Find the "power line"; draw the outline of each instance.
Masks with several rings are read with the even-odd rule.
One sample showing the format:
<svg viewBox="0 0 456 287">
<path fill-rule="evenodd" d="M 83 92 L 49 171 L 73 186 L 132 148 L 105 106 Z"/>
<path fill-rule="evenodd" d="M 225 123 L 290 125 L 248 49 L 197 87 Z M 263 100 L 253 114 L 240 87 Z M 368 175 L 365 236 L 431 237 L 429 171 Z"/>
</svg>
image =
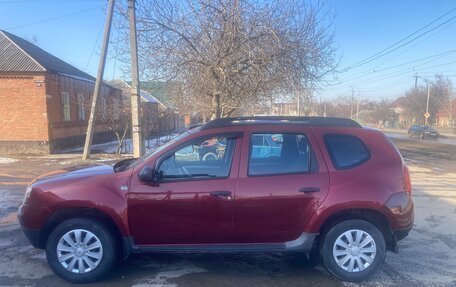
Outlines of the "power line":
<svg viewBox="0 0 456 287">
<path fill-rule="evenodd" d="M 418 59 L 403 63 L 391 66 L 378 70 L 370 71 L 366 71 L 363 73 L 357 76 L 356 76 L 343 81 L 347 82 L 351 82 L 350 81 L 366 77 L 374 73 L 380 73 L 384 71 L 389 70 L 408 65 L 414 63 L 427 60 L 427 59 L 436 58 L 431 60 L 424 63 L 419 64 L 418 66 L 426 64 L 432 62 L 441 58 L 442 57 L 456 52 L 456 49 L 455 49 L 443 52 L 429 56 Z"/>
<path fill-rule="evenodd" d="M 101 24 L 103 25 L 101 25 L 96 39 L 94 44 L 90 55 L 88 61 L 84 70 L 85 71 L 87 71 L 88 68 L 97 45 L 102 32 L 103 31 L 104 23 Z"/>
<path fill-rule="evenodd" d="M 391 82 L 389 82 L 385 85 L 375 87 L 365 90 L 360 90 L 360 92 L 365 93 L 370 93 L 382 90 L 393 87 L 401 86 L 407 84 L 409 84 L 409 82 L 405 80 L 409 79 L 409 76 L 405 76 Z M 399 84 L 400 82 L 400 85 Z"/>
<path fill-rule="evenodd" d="M 434 36 L 442 31 L 451 27 L 451 25 L 447 25 L 449 26 L 442 27 L 433 33 L 424 38 L 410 46 L 406 49 L 397 54 L 380 64 L 375 67 L 374 69 L 376 69 L 393 60 L 400 56 L 409 51 L 418 45 L 428 40 Z"/>
<path fill-rule="evenodd" d="M 12 30 L 21 28 L 34 25 L 48 22 L 64 18 L 66 17 L 84 13 L 90 11 L 95 10 L 101 8 L 98 6 L 96 7 L 95 7 L 78 11 L 63 15 L 51 18 L 46 19 L 31 23 L 21 25 L 13 27 L 8 28 L 5 30 Z"/>
<path fill-rule="evenodd" d="M 38 3 L 36 4 L 47 3 L 68 3 L 87 2 L 103 2 L 106 0 L 77 0 L 79 1 L 72 0 L 6 0 L 2 1 L 0 0 L 0 4 L 10 4 L 12 3 L 17 4 L 24 3 L 31 4 Z"/>
<path fill-rule="evenodd" d="M 427 40 L 444 30 L 452 26 L 445 26 L 426 37 L 422 39 L 418 42 L 410 46 L 406 49 L 404 50 L 400 53 L 378 65 L 372 69 L 369 69 L 359 73 L 355 76 L 353 76 L 347 80 L 342 80 L 344 81 L 350 81 L 356 79 L 362 78 L 370 75 L 379 71 L 382 71 L 385 69 L 377 70 L 380 67 L 394 59 L 402 55 L 418 45 L 423 42 Z M 334 84 L 330 84 L 331 86 L 338 85 L 342 83 L 342 81 L 338 83 Z M 398 66 L 391 66 L 387 68 L 384 68 L 386 69 L 391 69 Z M 434 59 L 425 63 L 422 64 L 425 64 L 431 62 L 438 59 Z M 443 53 L 441 54 L 445 53 L 447 52 L 441 52 Z M 433 56 L 428 56 L 431 57 Z"/>
<path fill-rule="evenodd" d="M 423 36 L 432 31 L 442 26 L 455 19 L 456 19 L 456 16 L 455 16 L 440 24 L 411 39 L 407 42 L 397 47 L 396 46 L 401 43 L 415 35 L 438 21 L 449 14 L 456 10 L 455 7 L 441 16 L 434 20 L 430 23 L 424 26 L 413 33 L 404 38 L 371 56 L 364 59 L 348 67 L 347 70 L 358 67 L 365 64 L 369 63 L 379 58 L 391 53 Z M 389 50 L 394 47 L 396 48 Z"/>
<path fill-rule="evenodd" d="M 455 19 L 456 19 L 456 15 L 448 20 L 429 30 L 416 37 L 409 41 L 395 48 L 394 49 L 384 53 L 361 64 L 357 66 L 360 66 L 369 63 L 377 59 L 393 52 L 407 45 L 417 39 L 438 28 L 446 24 Z"/>
<path fill-rule="evenodd" d="M 419 68 L 413 67 L 415 68 L 407 68 L 397 71 L 388 74 L 380 75 L 370 78 L 355 82 L 347 83 L 345 87 L 347 87 L 355 85 L 363 85 L 378 81 L 379 81 L 400 76 L 405 75 L 419 71 L 444 66 L 456 64 L 456 60 L 452 62 L 429 66 L 427 66 Z"/>
</svg>

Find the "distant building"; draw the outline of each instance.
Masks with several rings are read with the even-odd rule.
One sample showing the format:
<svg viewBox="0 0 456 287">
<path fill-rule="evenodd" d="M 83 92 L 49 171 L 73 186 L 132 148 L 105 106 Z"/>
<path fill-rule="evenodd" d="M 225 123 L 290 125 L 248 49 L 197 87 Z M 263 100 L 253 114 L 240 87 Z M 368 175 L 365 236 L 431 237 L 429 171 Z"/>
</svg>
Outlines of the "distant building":
<svg viewBox="0 0 456 287">
<path fill-rule="evenodd" d="M 272 104 L 272 115 L 283 116 L 297 116 L 298 114 L 297 108 L 297 104 L 293 102 L 277 102 Z"/>
<path fill-rule="evenodd" d="M 54 56 L 25 40 L 0 29 L 0 153 L 54 153 L 71 146 L 81 146 L 84 141 L 90 109 L 90 104 L 95 82 L 95 78 Z M 99 103 L 101 113 L 96 121 L 94 143 L 101 142 L 112 137 L 105 120 L 106 115 L 118 106 L 116 102 L 121 101 L 121 90 L 103 83 Z"/>
<path fill-rule="evenodd" d="M 454 127 L 456 124 L 456 99 L 452 99 L 448 104 L 449 105 L 443 105 L 439 110 L 436 115 L 436 125 L 444 127 Z"/>
<path fill-rule="evenodd" d="M 148 92 L 144 90 L 140 90 L 140 115 L 143 127 L 144 137 L 149 138 L 151 135 L 159 133 L 159 117 L 162 110 L 167 108 L 166 106 Z M 131 86 L 125 81 L 121 79 L 116 79 L 109 82 L 112 86 L 122 90 L 122 101 L 124 107 L 131 107 Z"/>
<path fill-rule="evenodd" d="M 391 106 L 395 114 L 395 120 L 398 127 L 405 128 L 409 126 L 411 124 L 407 119 L 404 112 L 405 112 L 405 107 L 404 109 L 405 103 L 405 99 L 404 97 L 400 97 L 391 103 Z"/>
</svg>

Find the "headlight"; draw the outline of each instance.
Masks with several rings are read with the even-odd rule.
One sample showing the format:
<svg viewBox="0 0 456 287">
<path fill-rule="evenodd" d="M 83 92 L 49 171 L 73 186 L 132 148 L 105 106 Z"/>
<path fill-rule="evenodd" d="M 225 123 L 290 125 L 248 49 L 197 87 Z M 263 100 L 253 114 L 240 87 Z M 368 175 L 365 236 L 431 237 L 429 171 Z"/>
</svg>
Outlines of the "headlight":
<svg viewBox="0 0 456 287">
<path fill-rule="evenodd" d="M 25 203 L 30 196 L 32 189 L 32 187 L 33 186 L 29 185 L 26 190 L 23 200 L 22 205 Z"/>
</svg>

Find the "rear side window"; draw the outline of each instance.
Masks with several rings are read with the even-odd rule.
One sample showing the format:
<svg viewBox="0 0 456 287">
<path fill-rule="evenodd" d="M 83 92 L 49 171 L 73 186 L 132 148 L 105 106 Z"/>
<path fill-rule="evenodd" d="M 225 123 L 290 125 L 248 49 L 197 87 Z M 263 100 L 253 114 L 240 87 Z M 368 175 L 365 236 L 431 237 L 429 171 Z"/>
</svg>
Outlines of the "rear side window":
<svg viewBox="0 0 456 287">
<path fill-rule="evenodd" d="M 312 151 L 305 135 L 290 133 L 283 134 L 261 133 L 256 133 L 251 136 L 250 145 L 249 168 L 248 172 L 249 176 L 268 175 L 295 173 L 306 173 L 318 170 L 315 154 Z"/>
<path fill-rule="evenodd" d="M 349 169 L 358 166 L 370 159 L 370 152 L 367 147 L 362 140 L 355 136 L 350 135 L 338 134 L 329 134 L 324 136 L 325 144 L 328 150 L 331 157 L 332 162 L 336 169 Z"/>
</svg>

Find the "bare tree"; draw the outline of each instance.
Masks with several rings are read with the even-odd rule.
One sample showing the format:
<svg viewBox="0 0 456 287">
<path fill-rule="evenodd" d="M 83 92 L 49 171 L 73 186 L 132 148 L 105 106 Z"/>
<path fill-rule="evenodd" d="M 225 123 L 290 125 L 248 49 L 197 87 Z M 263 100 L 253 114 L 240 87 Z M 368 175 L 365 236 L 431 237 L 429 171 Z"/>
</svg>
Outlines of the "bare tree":
<svg viewBox="0 0 456 287">
<path fill-rule="evenodd" d="M 323 4 L 304 0 L 279 1 L 233 0 L 138 0 L 137 5 L 137 16 L 139 37 L 140 67 L 143 79 L 150 80 L 173 81 L 180 84 L 174 95 L 174 101 L 181 112 L 192 114 L 198 112 L 204 115 L 209 114 L 211 118 L 227 117 L 238 109 L 269 98 L 273 95 L 278 96 L 316 89 L 335 68 L 335 49 L 333 45 L 332 17 Z M 127 10 L 122 2 L 118 8 L 121 16 L 116 22 L 120 32 L 127 32 L 126 20 Z M 127 51 L 125 38 L 117 43 L 117 50 Z"/>
<path fill-rule="evenodd" d="M 97 122 L 106 126 L 110 132 L 112 132 L 116 137 L 117 141 L 116 154 L 121 154 L 124 147 L 125 141 L 128 135 L 131 130 L 131 110 L 130 105 L 126 104 L 121 94 L 114 96 L 108 97 L 108 94 L 102 94 L 99 99 L 100 101 L 97 107 L 97 113 L 98 117 Z"/>
<path fill-rule="evenodd" d="M 410 123 L 424 123 L 424 115 L 426 111 L 427 93 L 427 84 L 425 84 L 408 90 L 404 98 L 404 113 Z M 436 75 L 434 81 L 429 81 L 430 87 L 429 113 L 430 115 L 429 122 L 431 123 L 435 121 L 435 117 L 440 108 L 445 109 L 448 102 L 449 95 L 453 90 L 452 81 L 441 75 Z"/>
<path fill-rule="evenodd" d="M 116 153 L 121 155 L 128 132 L 131 130 L 131 121 L 130 106 L 123 101 L 124 99 L 120 90 L 112 90 L 103 84 L 101 93 L 98 99 L 97 109 L 95 113 L 96 117 L 95 121 L 97 126 L 102 125 L 115 135 L 118 142 L 116 149 Z M 72 105 L 76 106 L 77 112 L 77 117 L 78 121 L 86 121 L 92 104 L 91 97 L 93 89 L 89 88 L 83 92 L 81 91 L 70 96 L 71 102 Z"/>
<path fill-rule="evenodd" d="M 131 116 L 130 112 L 129 107 L 123 106 L 118 109 L 118 112 L 110 113 L 109 114 L 106 121 L 109 130 L 115 134 L 117 141 L 116 154 L 121 154 L 123 149 L 128 132 L 131 130 Z"/>
<path fill-rule="evenodd" d="M 394 122 L 395 118 L 394 110 L 392 108 L 391 101 L 388 99 L 381 99 L 381 100 L 377 102 L 373 102 L 371 105 L 371 109 L 367 115 L 365 116 L 367 116 L 366 120 L 370 123 L 374 123 L 380 127 L 385 127 L 386 122 L 390 122 L 390 123 Z"/>
</svg>

